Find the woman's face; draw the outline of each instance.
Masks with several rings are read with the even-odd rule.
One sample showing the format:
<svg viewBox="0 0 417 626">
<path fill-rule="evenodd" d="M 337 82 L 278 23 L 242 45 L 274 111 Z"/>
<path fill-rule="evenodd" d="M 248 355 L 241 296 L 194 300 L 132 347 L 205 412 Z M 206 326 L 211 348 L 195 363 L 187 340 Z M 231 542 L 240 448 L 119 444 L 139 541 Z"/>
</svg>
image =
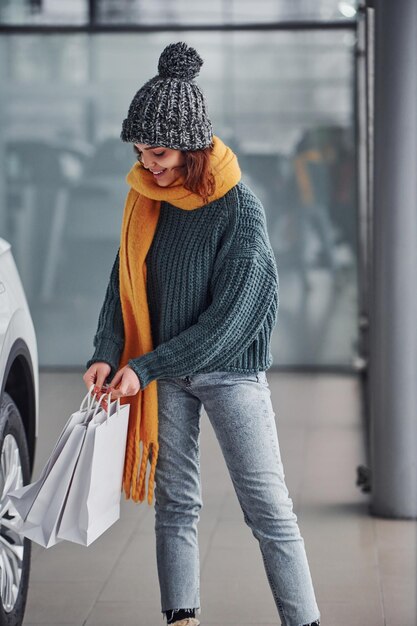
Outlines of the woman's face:
<svg viewBox="0 0 417 626">
<path fill-rule="evenodd" d="M 151 171 L 157 184 L 163 187 L 170 185 L 183 174 L 183 166 L 185 162 L 185 158 L 181 151 L 164 147 L 150 147 L 145 144 L 136 143 L 134 144 L 140 154 L 138 156 L 145 168 Z"/>
</svg>

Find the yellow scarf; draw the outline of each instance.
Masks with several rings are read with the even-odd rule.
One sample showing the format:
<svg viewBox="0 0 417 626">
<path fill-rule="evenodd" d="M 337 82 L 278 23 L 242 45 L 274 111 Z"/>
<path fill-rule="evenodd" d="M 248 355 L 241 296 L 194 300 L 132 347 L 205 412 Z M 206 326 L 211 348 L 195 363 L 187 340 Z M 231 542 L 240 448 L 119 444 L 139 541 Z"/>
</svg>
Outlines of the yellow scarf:
<svg viewBox="0 0 417 626">
<path fill-rule="evenodd" d="M 145 260 L 156 230 L 162 200 L 184 210 L 192 210 L 203 206 L 204 202 L 200 196 L 185 189 L 183 185 L 184 177 L 180 176 L 172 185 L 165 187 L 158 186 L 152 173 L 137 161 L 125 179 L 131 187 L 126 198 L 121 229 L 120 254 L 120 295 L 124 325 L 125 343 L 119 367 L 125 367 L 130 359 L 135 359 L 153 350 L 150 319 L 146 288 L 147 270 Z M 153 380 L 134 396 L 122 398 L 121 404 L 130 403 L 130 411 L 123 479 L 123 486 L 126 499 L 132 498 L 136 503 L 145 499 L 145 483 L 148 458 L 152 462 L 148 482 L 148 503 L 152 504 L 153 499 L 155 470 L 158 456 L 158 408 L 157 381 Z M 209 203 L 223 196 L 240 181 L 241 174 L 236 155 L 214 134 L 210 162 L 216 185 L 215 193 L 209 197 Z M 142 459 L 140 447 L 142 441 Z"/>
</svg>

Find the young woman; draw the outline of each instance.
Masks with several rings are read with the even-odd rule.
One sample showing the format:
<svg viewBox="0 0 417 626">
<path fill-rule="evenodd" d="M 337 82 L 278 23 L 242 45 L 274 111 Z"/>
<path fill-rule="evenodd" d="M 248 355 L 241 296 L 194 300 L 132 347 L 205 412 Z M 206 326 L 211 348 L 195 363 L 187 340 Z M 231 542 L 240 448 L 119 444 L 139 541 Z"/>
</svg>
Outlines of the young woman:
<svg viewBox="0 0 417 626">
<path fill-rule="evenodd" d="M 200 611 L 198 523 L 202 506 L 199 455 L 200 419 L 203 405 L 219 442 L 245 519 L 259 543 L 268 579 L 282 624 L 289 626 L 319 624 L 319 614 L 304 546 L 285 481 L 266 370 L 271 366 L 270 337 L 277 320 L 279 284 L 275 258 L 268 236 L 265 212 L 259 200 L 242 180 L 236 155 L 213 133 L 203 94 L 194 80 L 203 62 L 196 50 L 181 42 L 167 46 L 159 58 L 158 73 L 135 94 L 123 125 L 121 140 L 132 143 L 138 159 L 127 176 L 129 189 L 123 215 L 120 245 L 111 275 L 94 340 L 95 352 L 83 377 L 88 389 L 93 382 L 100 396 L 107 381 L 114 397 L 131 404 L 123 482 L 126 498 L 144 501 L 148 460 L 151 466 L 148 482 L 148 504 L 152 503 L 154 483 L 156 551 L 162 610 L 168 624 L 179 626 L 199 626 L 195 613 Z"/>
</svg>

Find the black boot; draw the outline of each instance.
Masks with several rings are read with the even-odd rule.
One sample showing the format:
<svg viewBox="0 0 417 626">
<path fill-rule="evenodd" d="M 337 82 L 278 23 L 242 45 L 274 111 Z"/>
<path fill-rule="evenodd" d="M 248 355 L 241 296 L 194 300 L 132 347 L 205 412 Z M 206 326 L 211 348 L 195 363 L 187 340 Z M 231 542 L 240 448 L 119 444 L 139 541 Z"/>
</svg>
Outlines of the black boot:
<svg viewBox="0 0 417 626">
<path fill-rule="evenodd" d="M 167 621 L 168 625 L 180 620 L 185 619 L 189 617 L 195 617 L 195 609 L 183 609 L 166 611 Z M 167 614 L 170 613 L 170 615 Z"/>
</svg>

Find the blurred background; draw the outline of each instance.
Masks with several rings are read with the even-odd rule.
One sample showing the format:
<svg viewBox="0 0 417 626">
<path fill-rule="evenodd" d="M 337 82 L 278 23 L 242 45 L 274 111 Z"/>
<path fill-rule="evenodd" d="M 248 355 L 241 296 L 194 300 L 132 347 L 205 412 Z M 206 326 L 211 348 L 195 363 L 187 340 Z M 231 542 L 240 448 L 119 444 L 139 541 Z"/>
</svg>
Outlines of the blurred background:
<svg viewBox="0 0 417 626">
<path fill-rule="evenodd" d="M 135 91 L 156 72 L 160 52 L 169 42 L 183 40 L 196 47 L 205 61 L 198 80 L 205 92 L 214 130 L 238 155 L 244 179 L 264 203 L 271 241 L 275 251 L 281 285 L 280 318 L 272 343 L 274 366 L 298 366 L 354 368 L 358 357 L 358 208 L 356 162 L 358 136 L 356 87 L 358 42 L 351 19 L 356 13 L 355 1 L 246 1 L 218 0 L 214 2 L 115 0 L 3 0 L 0 5 L 0 22 L 5 26 L 0 35 L 0 234 L 11 243 L 37 329 L 40 366 L 81 366 L 91 357 L 93 336 L 118 243 L 125 196 L 128 188 L 124 178 L 134 162 L 133 148 L 119 140 L 122 121 Z M 273 25 L 280 20 L 291 22 L 287 28 Z M 193 30 L 193 24 L 207 25 L 207 30 Z M 175 32 L 162 30 L 168 22 Z M 304 20 L 315 20 L 307 29 Z M 337 21 L 331 29 L 324 22 Z M 141 29 L 131 33 L 132 24 Z"/>
<path fill-rule="evenodd" d="M 417 448 L 417 292 L 413 289 L 417 270 L 417 127 L 417 6 L 415 0 L 211 0 L 0 0 L 0 236 L 10 242 L 34 320 L 40 362 L 40 424 L 34 476 L 38 476 L 63 425 L 86 392 L 82 377 L 93 350 L 93 338 L 119 240 L 127 184 L 125 178 L 136 159 L 132 147 L 119 139 L 123 119 L 138 88 L 157 73 L 158 56 L 167 44 L 181 40 L 196 48 L 205 61 L 197 81 L 204 91 L 214 131 L 238 156 L 243 179 L 262 200 L 280 277 L 279 320 L 272 336 L 273 363 L 268 375 L 287 483 L 305 542 L 324 626 L 417 626 L 416 586 Z M 122 518 L 88 550 L 64 542 L 49 552 L 33 545 L 33 569 L 25 625 L 100 626 L 151 624 L 161 619 L 154 545 L 153 508 L 122 501 Z M 277 624 L 277 614 L 256 543 L 246 527 L 220 449 L 205 413 L 201 423 L 201 459 L 205 507 L 199 528 L 204 624 L 208 626 Z"/>
</svg>

